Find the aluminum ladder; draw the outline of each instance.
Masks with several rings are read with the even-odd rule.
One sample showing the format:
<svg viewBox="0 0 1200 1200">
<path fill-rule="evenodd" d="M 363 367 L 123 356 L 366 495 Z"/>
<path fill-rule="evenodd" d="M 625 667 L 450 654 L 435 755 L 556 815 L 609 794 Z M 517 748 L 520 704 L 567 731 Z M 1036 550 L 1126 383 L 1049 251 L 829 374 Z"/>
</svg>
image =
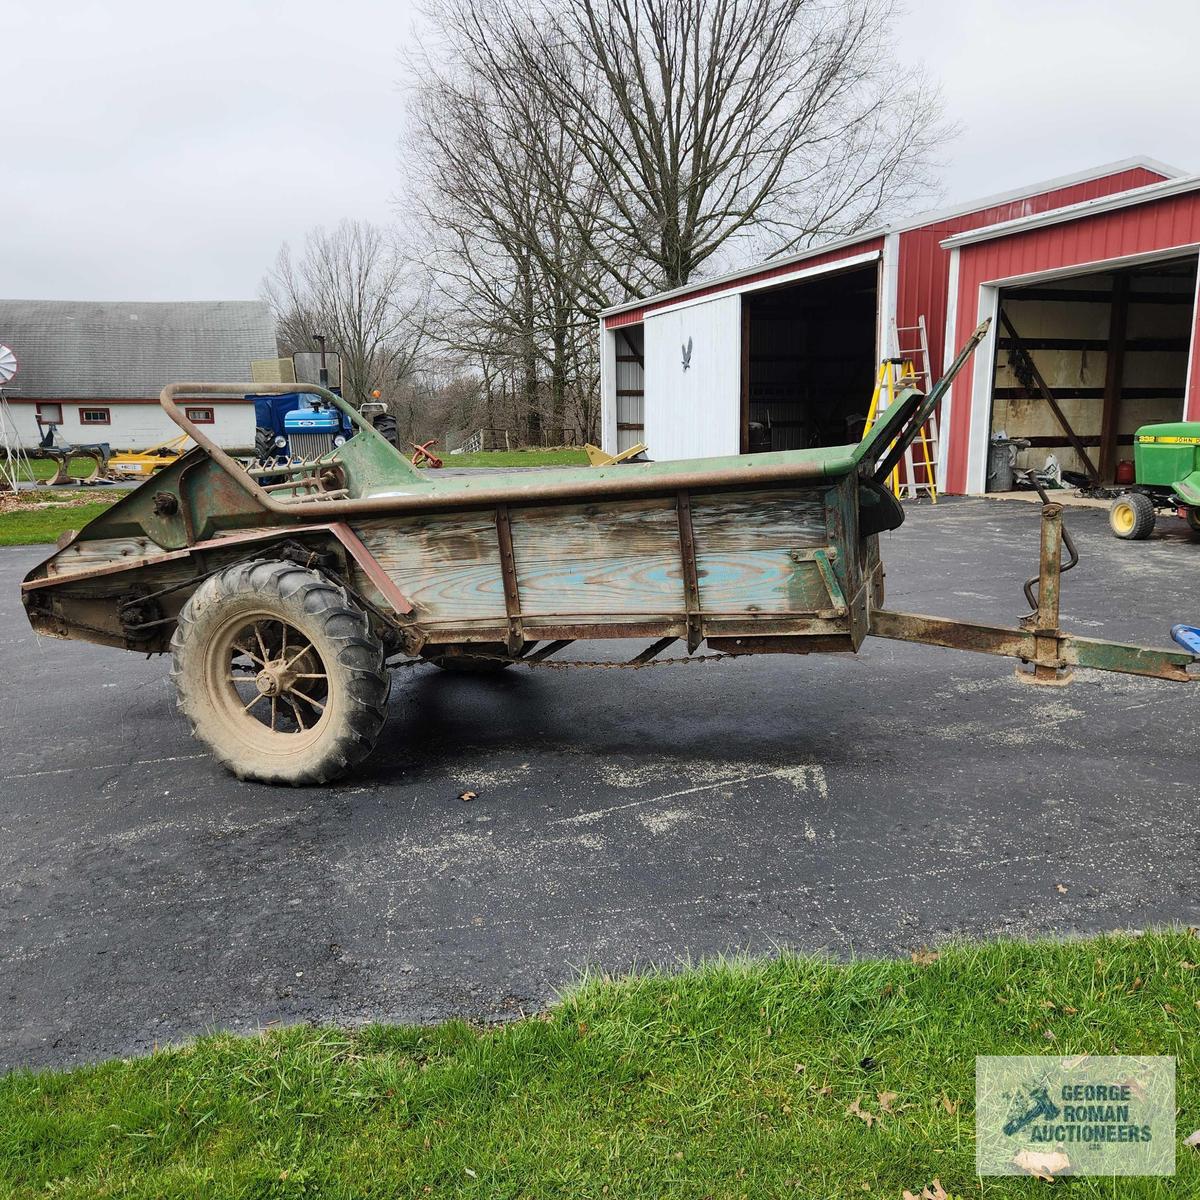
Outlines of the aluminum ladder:
<svg viewBox="0 0 1200 1200">
<path fill-rule="evenodd" d="M 932 503 L 936 503 L 938 488 L 937 474 L 938 442 L 937 413 L 932 413 L 904 454 L 904 472 L 894 472 L 893 492 L 899 498 L 917 498 L 922 494 L 928 495 Z M 914 387 L 927 394 L 932 386 L 927 332 L 924 315 L 920 315 L 915 326 L 900 327 L 892 319 L 892 343 L 896 353 L 890 361 L 899 364 L 899 374 L 894 384 L 895 388 Z"/>
</svg>

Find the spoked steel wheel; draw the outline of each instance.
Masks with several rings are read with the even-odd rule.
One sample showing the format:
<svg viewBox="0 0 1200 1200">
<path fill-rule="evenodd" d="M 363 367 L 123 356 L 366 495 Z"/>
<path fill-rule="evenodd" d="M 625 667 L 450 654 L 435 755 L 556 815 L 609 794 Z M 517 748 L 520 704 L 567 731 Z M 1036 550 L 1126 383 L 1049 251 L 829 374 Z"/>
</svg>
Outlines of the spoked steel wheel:
<svg viewBox="0 0 1200 1200">
<path fill-rule="evenodd" d="M 226 646 L 215 646 L 210 664 L 218 671 L 225 653 L 229 654 L 228 690 L 222 690 L 220 677 L 211 681 L 215 695 L 223 704 L 228 721 L 244 717 L 261 723 L 268 732 L 285 735 L 317 734 L 327 706 L 329 676 L 325 664 L 309 639 L 297 627 L 263 614 L 252 618 L 239 630 L 240 619 L 233 622 L 224 639 Z"/>
<path fill-rule="evenodd" d="M 384 721 L 388 683 L 383 646 L 364 613 L 340 587 L 318 573 L 286 562 L 258 561 L 230 567 L 202 583 L 182 610 L 172 644 L 173 672 L 180 708 L 189 718 L 195 735 L 208 744 L 215 756 L 240 777 L 267 782 L 297 784 L 327 782 L 369 755 Z"/>
</svg>

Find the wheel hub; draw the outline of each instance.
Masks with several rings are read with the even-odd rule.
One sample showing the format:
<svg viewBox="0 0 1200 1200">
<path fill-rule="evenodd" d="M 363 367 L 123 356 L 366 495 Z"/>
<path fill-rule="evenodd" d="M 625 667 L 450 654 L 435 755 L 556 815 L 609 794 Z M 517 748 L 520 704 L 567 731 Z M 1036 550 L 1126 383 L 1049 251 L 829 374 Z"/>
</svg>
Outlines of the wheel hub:
<svg viewBox="0 0 1200 1200">
<path fill-rule="evenodd" d="M 255 678 L 256 687 L 261 695 L 269 697 L 279 696 L 288 690 L 292 681 L 289 673 L 282 663 L 271 663 L 261 669 Z"/>
</svg>

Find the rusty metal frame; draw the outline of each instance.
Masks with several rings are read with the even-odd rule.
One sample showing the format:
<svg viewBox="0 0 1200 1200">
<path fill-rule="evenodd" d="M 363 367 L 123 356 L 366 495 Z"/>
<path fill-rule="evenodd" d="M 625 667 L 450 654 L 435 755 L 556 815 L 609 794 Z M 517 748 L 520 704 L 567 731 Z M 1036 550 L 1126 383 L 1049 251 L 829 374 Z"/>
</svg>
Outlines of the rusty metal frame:
<svg viewBox="0 0 1200 1200">
<path fill-rule="evenodd" d="M 1034 679 L 1044 683 L 1069 678 L 1069 669 L 1063 661 L 1058 644 L 1060 636 L 1061 560 L 1063 533 L 1063 507 L 1055 503 L 1045 503 L 1042 509 L 1037 608 L 1020 623 L 1034 635 L 1034 656 L 1027 661 L 1032 662 Z"/>
<path fill-rule="evenodd" d="M 499 546 L 500 564 L 507 620 L 507 628 L 505 641 L 509 654 L 516 656 L 524 645 L 524 638 L 518 580 L 512 539 L 510 515 L 507 504 L 499 504 L 495 511 L 495 521 Z"/>
<path fill-rule="evenodd" d="M 695 653 L 703 639 L 698 576 L 690 500 L 690 493 L 686 490 L 680 490 L 676 496 L 676 506 L 685 593 L 685 605 L 687 632 L 687 646 L 689 654 Z"/>
<path fill-rule="evenodd" d="M 1045 632 L 986 625 L 920 614 L 875 609 L 872 615 L 871 636 L 1015 658 L 1034 666 L 1036 681 L 1059 682 L 1058 670 L 1075 666 L 1182 682 L 1193 682 L 1197 679 L 1187 671 L 1197 660 L 1186 652 L 1129 645 L 1059 633 L 1048 640 Z M 1039 667 L 1054 674 L 1039 676 L 1035 673 Z"/>
<path fill-rule="evenodd" d="M 302 535 L 325 534 L 333 536 L 344 548 L 365 576 L 399 616 L 413 613 L 413 605 L 384 571 L 351 527 L 343 522 L 327 523 L 246 531 L 194 543 L 184 548 L 60 574 L 49 574 L 39 579 L 27 579 L 21 583 L 22 592 L 30 592 L 45 588 L 105 577 L 190 558 L 197 552 L 224 550 L 253 543 L 278 541 Z"/>
<path fill-rule="evenodd" d="M 1050 502 L 1042 506 L 1037 609 L 1022 620 L 1020 628 L 1007 628 L 926 615 L 877 609 L 872 612 L 870 634 L 874 636 L 1014 658 L 1031 669 L 1021 676 L 1039 684 L 1057 684 L 1069 681 L 1074 666 L 1181 682 L 1195 682 L 1198 678 L 1190 672 L 1198 660 L 1187 652 L 1129 645 L 1063 633 L 1060 627 L 1061 559 L 1064 532 L 1062 505 Z"/>
<path fill-rule="evenodd" d="M 823 547 L 796 549 L 789 552 L 789 558 L 797 564 L 807 562 L 815 563 L 819 575 L 828 595 L 831 606 L 828 610 L 820 610 L 814 615 L 827 618 L 838 618 L 846 616 L 850 610 L 850 606 L 832 567 L 832 561 L 838 557 L 837 546 L 832 545 Z"/>
</svg>

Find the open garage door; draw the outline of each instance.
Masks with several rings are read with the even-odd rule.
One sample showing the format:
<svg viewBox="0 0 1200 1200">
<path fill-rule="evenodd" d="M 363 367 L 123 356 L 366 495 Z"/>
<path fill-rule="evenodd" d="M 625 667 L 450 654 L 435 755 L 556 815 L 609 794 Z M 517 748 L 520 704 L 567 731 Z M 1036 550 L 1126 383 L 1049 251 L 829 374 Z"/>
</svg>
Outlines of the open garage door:
<svg viewBox="0 0 1200 1200">
<path fill-rule="evenodd" d="M 621 328 L 616 331 L 616 391 L 617 453 L 621 453 L 644 441 L 645 432 L 644 415 L 644 376 L 645 372 L 644 351 L 644 331 L 639 325 Z"/>
<path fill-rule="evenodd" d="M 874 263 L 743 296 L 742 452 L 786 450 L 857 442 L 861 436 L 873 388 L 877 359 L 878 263 Z"/>
<path fill-rule="evenodd" d="M 1112 484 L 1119 461 L 1132 458 L 1133 434 L 1140 425 L 1183 418 L 1197 269 L 1196 255 L 1116 271 L 1088 273 L 1029 286 L 1002 289 L 992 396 L 990 432 L 1031 443 L 1017 455 L 1017 468 L 1041 468 L 1052 453 L 1066 472 Z"/>
</svg>

